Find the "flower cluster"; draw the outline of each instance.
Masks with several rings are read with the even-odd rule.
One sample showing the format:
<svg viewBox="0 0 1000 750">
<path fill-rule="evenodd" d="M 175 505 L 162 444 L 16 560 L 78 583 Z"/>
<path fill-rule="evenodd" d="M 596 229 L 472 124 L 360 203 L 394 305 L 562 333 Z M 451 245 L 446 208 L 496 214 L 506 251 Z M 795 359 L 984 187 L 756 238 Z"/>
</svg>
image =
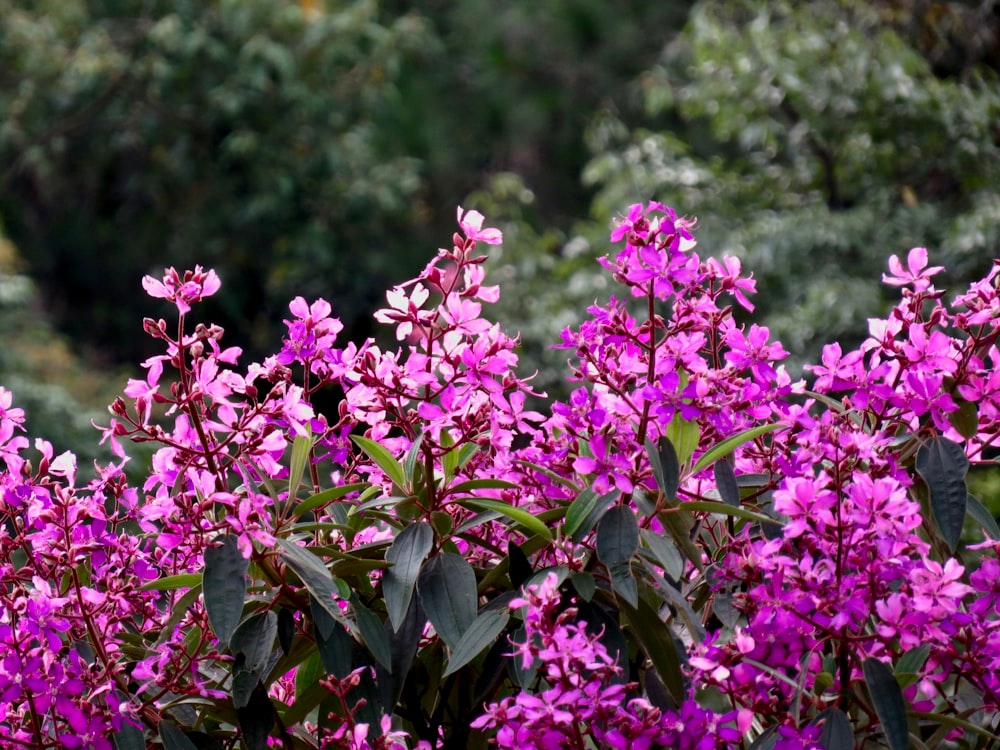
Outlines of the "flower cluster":
<svg viewBox="0 0 1000 750">
<path fill-rule="evenodd" d="M 560 748 L 772 748 L 814 750 L 842 737 L 907 736 L 901 704 L 920 720 L 921 743 L 952 741 L 962 732 L 1000 741 L 1000 529 L 965 484 L 968 467 L 992 462 L 1000 437 L 1000 264 L 948 304 L 924 248 L 890 259 L 884 282 L 900 290 L 901 300 L 854 351 L 830 343 L 805 382 L 793 380 L 781 363 L 788 354 L 766 328 L 748 321 L 755 285 L 736 258 L 701 258 L 692 221 L 655 202 L 632 206 L 611 234 L 624 247 L 600 262 L 625 289 L 561 335 L 575 388 L 567 399 L 531 410 L 542 397 L 518 370 L 517 342 L 485 312 L 501 292 L 486 284 L 484 247 L 503 240 L 478 212 L 458 209 L 458 232 L 417 277 L 390 290 L 375 319 L 393 330 L 399 347 L 337 340 L 343 328 L 329 301 L 294 298 L 280 351 L 245 367 L 219 326 L 190 322 L 196 305 L 219 289 L 220 278 L 201 268 L 143 280 L 145 291 L 175 307 L 176 324 L 147 318 L 143 329 L 163 346 L 114 403 L 102 435 L 116 458 L 83 481 L 74 457 L 23 437 L 26 416 L 0 387 L 0 719 L 4 747 L 53 748 L 232 745 L 399 750 L 473 746 Z M 138 487 L 126 479 L 129 440 L 157 447 Z M 968 546 L 967 517 L 989 538 Z"/>
</svg>

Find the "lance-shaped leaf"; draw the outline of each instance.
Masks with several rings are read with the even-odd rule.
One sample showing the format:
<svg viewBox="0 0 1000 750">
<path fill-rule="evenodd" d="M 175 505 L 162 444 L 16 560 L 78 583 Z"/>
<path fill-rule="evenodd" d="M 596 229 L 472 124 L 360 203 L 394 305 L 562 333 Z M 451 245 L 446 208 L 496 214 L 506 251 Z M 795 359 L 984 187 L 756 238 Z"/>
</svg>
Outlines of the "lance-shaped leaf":
<svg viewBox="0 0 1000 750">
<path fill-rule="evenodd" d="M 116 750 L 146 750 L 146 743 L 143 730 L 125 721 L 119 730 L 113 735 L 113 739 Z M 121 691 L 116 691 L 117 697 L 120 703 L 128 703 L 128 696 Z"/>
<path fill-rule="evenodd" d="M 599 495 L 591 488 L 583 489 L 566 510 L 563 529 L 575 543 L 579 543 L 598 523 L 620 494 L 617 490 L 609 492 L 603 495 Z"/>
<path fill-rule="evenodd" d="M 385 669 L 391 673 L 392 667 L 392 658 L 389 639 L 383 627 L 382 621 L 370 610 L 362 604 L 356 594 L 352 594 L 351 601 L 361 636 L 373 656 Z"/>
<path fill-rule="evenodd" d="M 400 532 L 386 552 L 385 559 L 394 565 L 383 574 L 382 587 L 390 622 L 394 630 L 398 631 L 408 609 L 423 561 L 432 549 L 434 534 L 430 526 L 422 521 L 408 526 Z"/>
<path fill-rule="evenodd" d="M 596 549 L 599 560 L 608 568 L 612 584 L 616 592 L 633 607 L 638 606 L 638 592 L 636 582 L 631 570 L 631 561 L 639 546 L 639 528 L 634 512 L 628 506 L 616 506 L 607 512 L 597 528 Z"/>
<path fill-rule="evenodd" d="M 854 731 L 846 714 L 838 708 L 833 707 L 820 712 L 811 723 L 815 725 L 821 725 L 822 729 L 819 739 L 819 744 L 826 750 L 854 750 Z"/>
<path fill-rule="evenodd" d="M 974 496 L 970 494 L 967 498 L 967 508 L 968 514 L 980 524 L 985 532 L 991 539 L 1000 540 L 1000 529 L 996 520 L 987 508 Z"/>
<path fill-rule="evenodd" d="M 909 732 L 907 720 L 905 699 L 891 668 L 874 657 L 867 657 L 863 663 L 863 672 L 884 736 L 891 750 L 909 750 Z"/>
<path fill-rule="evenodd" d="M 551 532 L 544 523 L 530 513 L 522 509 L 514 507 L 505 502 L 490 499 L 475 498 L 461 501 L 463 505 L 482 510 L 491 510 L 497 512 L 521 525 L 527 530 L 536 534 L 547 541 L 553 541 Z"/>
<path fill-rule="evenodd" d="M 289 466 L 288 493 L 289 502 L 294 502 L 300 486 L 302 477 L 310 457 L 313 443 L 311 436 L 297 435 L 293 442 Z"/>
<path fill-rule="evenodd" d="M 375 440 L 361 436 L 354 435 L 350 437 L 400 490 L 406 486 L 406 476 L 402 465 L 388 450 Z"/>
<path fill-rule="evenodd" d="M 622 611 L 633 635 L 653 664 L 659 677 L 677 705 L 681 704 L 685 697 L 685 688 L 679 653 L 670 629 L 644 601 L 640 600 L 637 607 L 633 607 L 627 602 L 622 602 Z"/>
<path fill-rule="evenodd" d="M 957 443 L 942 437 L 934 437 L 921 445 L 916 454 L 915 468 L 928 486 L 932 513 L 942 537 L 952 552 L 956 549 L 965 519 L 968 493 L 965 479 L 969 464 L 963 449 Z"/>
<path fill-rule="evenodd" d="M 500 610 L 484 610 L 464 634 L 455 647 L 448 661 L 448 665 L 442 677 L 446 677 L 464 666 L 473 659 L 487 647 L 492 645 L 508 623 L 510 618 L 508 612 Z"/>
<path fill-rule="evenodd" d="M 206 610 L 212 628 L 221 645 L 227 646 L 241 619 L 246 592 L 246 578 L 249 562 L 238 550 L 236 536 L 225 536 L 219 546 L 206 548 L 204 554 L 205 567 L 202 584 Z"/>
<path fill-rule="evenodd" d="M 477 613 L 477 590 L 475 574 L 471 566 L 462 556 L 452 553 L 443 553 L 431 558 L 422 568 L 417 587 L 423 609 L 438 634 L 453 651 L 476 619 Z"/>
<path fill-rule="evenodd" d="M 667 575 L 675 581 L 679 581 L 684 571 L 685 559 L 674 543 L 666 536 L 650 529 L 641 530 L 641 536 L 657 561 Z"/>
<path fill-rule="evenodd" d="M 727 504 L 736 507 L 740 506 L 740 495 L 739 488 L 733 467 L 728 460 L 723 459 L 716 462 L 713 468 L 714 476 L 717 490 L 722 501 Z"/>
<path fill-rule="evenodd" d="M 419 597 L 411 599 L 410 606 L 399 629 L 395 631 L 388 621 L 382 624 L 390 643 L 392 672 L 376 664 L 376 677 L 381 703 L 387 713 L 391 714 L 400 699 L 407 676 L 415 658 L 427 619 L 420 605 Z"/>
<path fill-rule="evenodd" d="M 275 540 L 281 549 L 282 558 L 301 580 L 310 593 L 321 606 L 338 621 L 345 622 L 344 616 L 334 598 L 348 599 L 351 592 L 344 582 L 333 577 L 330 572 L 318 558 L 307 550 L 286 539 L 279 538 Z"/>
<path fill-rule="evenodd" d="M 676 499 L 680 481 L 680 464 L 675 446 L 669 438 L 664 435 L 655 446 L 648 438 L 645 447 L 658 486 L 670 500 Z"/>
<path fill-rule="evenodd" d="M 274 726 L 277 716 L 274 706 L 262 685 L 258 684 L 252 693 L 246 706 L 237 709 L 238 722 L 240 727 L 243 740 L 248 750 L 268 750 L 268 739 Z"/>
<path fill-rule="evenodd" d="M 197 746 L 187 736 L 183 731 L 163 719 L 158 726 L 158 731 L 162 744 L 166 750 L 198 750 Z"/>
<path fill-rule="evenodd" d="M 696 474 L 721 458 L 732 452 L 738 447 L 751 441 L 758 437 L 784 427 L 780 424 L 771 424 L 754 427 L 732 436 L 714 446 L 701 455 L 692 468 L 692 473 Z"/>
<path fill-rule="evenodd" d="M 348 633 L 344 626 L 340 624 L 331 616 L 326 608 L 320 605 L 314 597 L 310 596 L 310 611 L 312 615 L 314 624 L 314 636 L 322 663 L 327 672 L 341 679 L 349 674 L 353 666 L 352 653 L 354 646 L 354 640 Z"/>
<path fill-rule="evenodd" d="M 239 709 L 247 705 L 254 690 L 260 681 L 266 666 L 274 650 L 274 644 L 278 631 L 278 617 L 273 611 L 258 613 L 243 622 L 233 635 L 230 644 L 230 649 L 235 658 L 233 665 L 233 678 L 231 692 L 234 706 Z"/>
<path fill-rule="evenodd" d="M 279 644 L 284 655 L 287 656 L 291 649 L 295 633 L 295 622 L 293 610 L 283 608 L 278 610 L 277 616 L 278 620 L 278 636 Z"/>
<path fill-rule="evenodd" d="M 666 429 L 665 436 L 670 442 L 675 451 L 679 464 L 685 466 L 700 442 L 700 428 L 696 422 L 686 420 L 681 417 L 680 413 L 676 413 L 671 420 Z"/>
</svg>

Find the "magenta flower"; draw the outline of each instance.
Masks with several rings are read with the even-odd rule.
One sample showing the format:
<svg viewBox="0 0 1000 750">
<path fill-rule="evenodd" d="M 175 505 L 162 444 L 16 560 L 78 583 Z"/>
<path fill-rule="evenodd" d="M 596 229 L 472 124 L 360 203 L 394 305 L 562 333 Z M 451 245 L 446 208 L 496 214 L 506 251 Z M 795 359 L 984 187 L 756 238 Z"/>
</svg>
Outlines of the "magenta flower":
<svg viewBox="0 0 1000 750">
<path fill-rule="evenodd" d="M 199 264 L 193 271 L 185 271 L 182 276 L 172 267 L 167 269 L 161 281 L 147 275 L 142 279 L 142 286 L 151 297 L 162 298 L 174 303 L 182 314 L 189 312 L 192 304 L 216 293 L 221 286 L 221 282 L 213 269 L 205 272 Z"/>
<path fill-rule="evenodd" d="M 500 230 L 495 228 L 483 228 L 484 216 L 476 210 L 464 210 L 460 205 L 457 210 L 457 220 L 467 240 L 484 242 L 491 245 L 498 245 L 502 243 L 502 234 Z"/>
<path fill-rule="evenodd" d="M 927 267 L 928 259 L 927 248 L 917 247 L 910 250 L 907 257 L 907 266 L 904 270 L 901 259 L 896 255 L 891 256 L 888 263 L 891 275 L 883 274 L 882 279 L 884 283 L 896 286 L 912 285 L 914 293 L 927 291 L 930 287 L 929 277 L 943 271 L 943 267 Z"/>
</svg>

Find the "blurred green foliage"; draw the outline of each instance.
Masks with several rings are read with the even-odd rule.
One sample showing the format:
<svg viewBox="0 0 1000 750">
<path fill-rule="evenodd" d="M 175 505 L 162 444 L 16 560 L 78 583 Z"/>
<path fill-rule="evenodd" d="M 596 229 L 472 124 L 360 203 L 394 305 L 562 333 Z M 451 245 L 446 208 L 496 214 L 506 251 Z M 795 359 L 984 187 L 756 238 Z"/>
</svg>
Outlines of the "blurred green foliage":
<svg viewBox="0 0 1000 750">
<path fill-rule="evenodd" d="M 608 0 L 409 0 L 0 0 L 0 210 L 55 323 L 92 361 L 134 363 L 151 351 L 138 323 L 142 315 L 167 316 L 164 306 L 143 298 L 138 280 L 166 265 L 216 267 L 225 286 L 204 313 L 228 327 L 228 339 L 258 358 L 275 347 L 289 298 L 327 296 L 354 339 L 371 333 L 368 315 L 389 285 L 411 276 L 454 229 L 454 205 L 475 206 L 506 231 L 505 246 L 491 253 L 492 273 L 505 291 L 496 315 L 512 330 L 522 330 L 522 359 L 543 390 L 560 387 L 564 355 L 550 346 L 587 305 L 606 294 L 593 259 L 607 252 L 607 219 L 634 201 L 656 198 L 700 219 L 701 253 L 739 255 L 758 280 L 762 316 L 801 363 L 834 337 L 850 343 L 863 335 L 865 318 L 883 311 L 887 298 L 879 280 L 887 256 L 923 243 L 953 290 L 983 269 L 1000 248 L 1000 11 L 989 3 L 834 0 L 825 3 Z"/>
<path fill-rule="evenodd" d="M 884 312 L 886 290 L 880 282 L 887 257 L 918 245 L 930 248 L 932 262 L 950 269 L 944 283 L 956 292 L 961 284 L 982 274 L 1000 249 L 1000 89 L 995 70 L 972 66 L 944 79 L 935 74 L 930 59 L 908 43 L 897 28 L 889 5 L 851 0 L 815 4 L 744 2 L 703 2 L 694 10 L 683 34 L 667 48 L 661 61 L 639 78 L 648 117 L 644 125 L 631 126 L 611 116 L 596 119 L 590 132 L 594 156 L 583 178 L 599 190 L 593 205 L 595 217 L 608 215 L 635 198 L 657 198 L 700 218 L 699 240 L 705 252 L 737 254 L 757 278 L 763 319 L 799 359 L 816 356 L 819 343 L 836 339 L 850 343 L 863 335 L 865 318 Z"/>
</svg>

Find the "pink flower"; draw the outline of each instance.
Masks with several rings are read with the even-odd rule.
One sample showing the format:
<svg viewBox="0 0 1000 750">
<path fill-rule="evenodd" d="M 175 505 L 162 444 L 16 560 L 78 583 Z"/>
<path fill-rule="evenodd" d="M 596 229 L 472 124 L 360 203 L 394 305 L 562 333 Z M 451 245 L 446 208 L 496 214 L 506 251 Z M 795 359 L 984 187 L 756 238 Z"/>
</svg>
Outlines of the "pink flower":
<svg viewBox="0 0 1000 750">
<path fill-rule="evenodd" d="M 927 248 L 917 247 L 909 251 L 907 259 L 907 268 L 904 269 L 898 255 L 892 255 L 888 263 L 890 272 L 895 275 L 883 274 L 882 279 L 884 283 L 896 286 L 912 285 L 915 292 L 927 291 L 930 287 L 929 277 L 943 271 L 943 267 L 927 267 L 928 259 Z"/>
<path fill-rule="evenodd" d="M 475 210 L 464 210 L 460 205 L 457 210 L 457 219 L 462 230 L 468 240 L 479 241 L 492 245 L 498 245 L 502 243 L 502 234 L 500 230 L 495 228 L 482 228 L 484 217 L 481 213 Z"/>
</svg>

